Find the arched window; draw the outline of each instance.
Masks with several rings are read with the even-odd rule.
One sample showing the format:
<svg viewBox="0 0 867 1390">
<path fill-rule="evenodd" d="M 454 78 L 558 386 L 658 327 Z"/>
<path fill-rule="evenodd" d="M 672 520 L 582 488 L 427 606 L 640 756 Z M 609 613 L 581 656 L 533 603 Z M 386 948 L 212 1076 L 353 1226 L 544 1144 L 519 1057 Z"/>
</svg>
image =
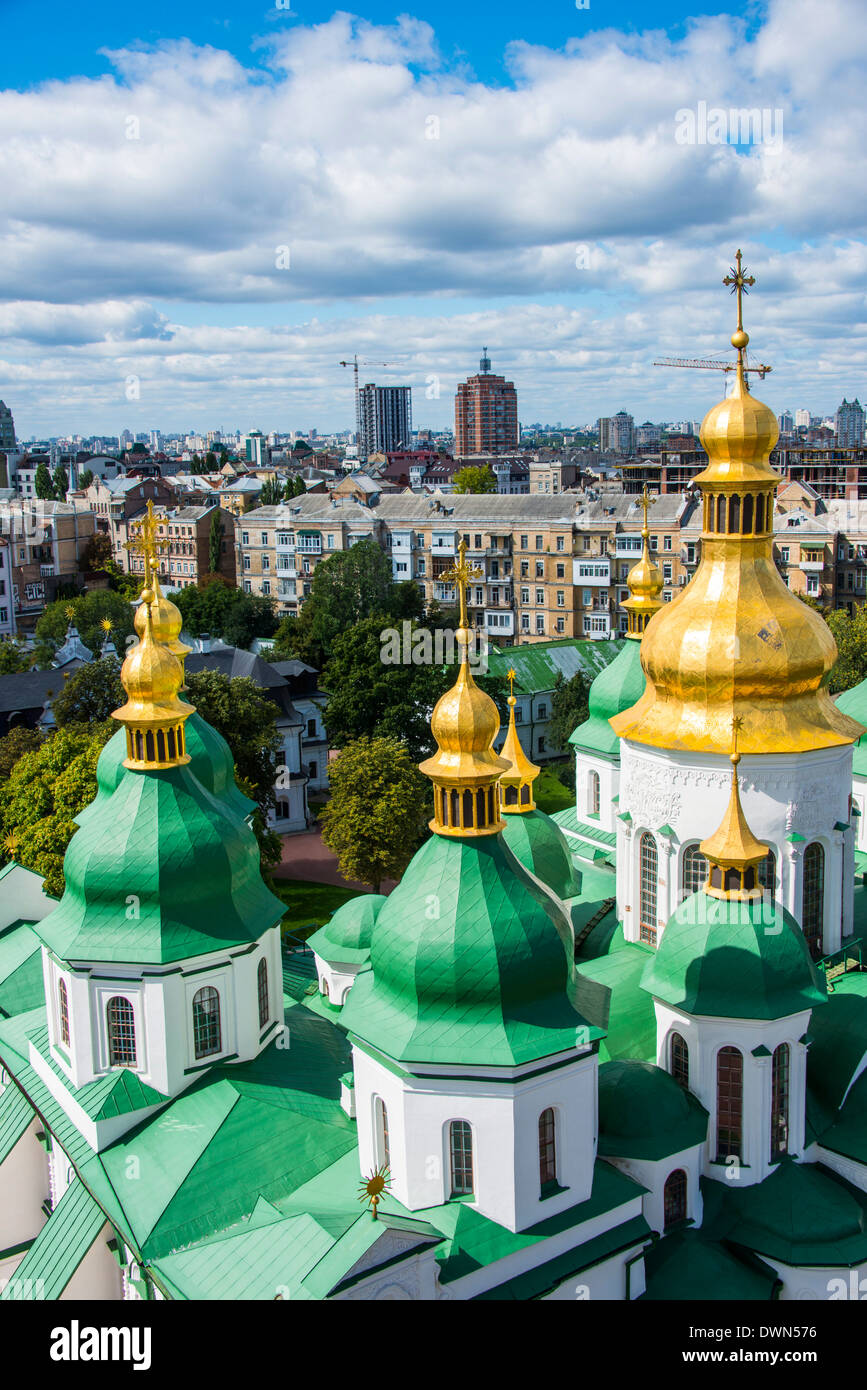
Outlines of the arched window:
<svg viewBox="0 0 867 1390">
<path fill-rule="evenodd" d="M 481 788 L 476 791 L 476 821 L 477 827 L 482 828 L 487 824 L 486 809 L 486 797 L 484 788 Z"/>
<path fill-rule="evenodd" d="M 787 1044 L 781 1044 L 775 1049 L 772 1060 L 771 1162 L 784 1156 L 788 1150 L 789 1075 L 790 1067 L 790 1052 Z"/>
<path fill-rule="evenodd" d="M 556 1135 L 555 1114 L 553 1108 L 546 1108 L 540 1115 L 538 1123 L 538 1132 L 540 1171 L 540 1184 L 543 1194 L 550 1185 L 557 1183 L 556 1160 Z"/>
<path fill-rule="evenodd" d="M 717 1157 L 720 1162 L 732 1156 L 740 1158 L 742 1142 L 743 1061 L 740 1050 L 727 1045 L 719 1051 L 717 1059 Z"/>
<path fill-rule="evenodd" d="M 754 519 L 754 500 L 752 495 L 749 494 L 744 497 L 743 514 L 743 533 L 748 535 L 753 533 Z"/>
<path fill-rule="evenodd" d="M 268 981 L 268 973 L 266 960 L 262 958 L 259 964 L 257 974 L 259 1024 L 260 1030 L 268 1023 L 270 1016 L 270 1011 Z"/>
<path fill-rule="evenodd" d="M 109 1058 L 109 1066 L 136 1066 L 136 1058 L 135 1020 L 133 1006 L 129 1000 L 119 995 L 108 1000 L 107 1011 Z"/>
<path fill-rule="evenodd" d="M 702 890 L 707 881 L 708 871 L 708 861 L 702 853 L 698 844 L 693 844 L 686 847 L 683 854 L 682 865 L 682 889 L 685 896 L 689 896 Z"/>
<path fill-rule="evenodd" d="M 390 1147 L 387 1109 L 384 1102 L 379 1096 L 375 1098 L 375 1117 L 377 1160 L 379 1166 L 390 1167 Z"/>
<path fill-rule="evenodd" d="M 728 529 L 729 533 L 735 533 L 739 532 L 740 524 L 740 494 L 733 494 L 729 501 L 729 506 Z"/>
<path fill-rule="evenodd" d="M 474 824 L 474 800 L 472 790 L 465 789 L 463 793 L 463 826 L 467 828 L 472 828 Z"/>
<path fill-rule="evenodd" d="M 657 851 L 654 838 L 648 831 L 641 836 L 640 848 L 639 940 L 655 945 L 657 933 L 656 927 L 657 907 Z"/>
<path fill-rule="evenodd" d="M 321 992 L 325 999 L 329 1000 L 329 984 L 327 978 L 323 975 L 321 986 Z"/>
<path fill-rule="evenodd" d="M 508 806 L 518 805 L 518 788 L 513 786 L 508 786 L 503 789 L 504 793 L 504 804 Z"/>
<path fill-rule="evenodd" d="M 600 805 L 600 779 L 598 773 L 592 770 L 590 770 L 588 780 L 588 813 L 594 815 L 599 815 Z"/>
<path fill-rule="evenodd" d="M 664 1229 L 667 1230 L 677 1224 L 686 1220 L 687 1214 L 687 1175 L 684 1170 L 679 1169 L 672 1172 L 667 1179 L 664 1186 Z"/>
<path fill-rule="evenodd" d="M 70 1041 L 68 998 L 65 981 L 61 978 L 58 985 L 59 1030 L 61 1042 L 68 1045 Z"/>
<path fill-rule="evenodd" d="M 726 500 L 724 495 L 720 494 L 717 499 L 717 505 L 716 530 L 719 533 L 724 533 L 725 529 L 726 505 Z"/>
<path fill-rule="evenodd" d="M 824 870 L 825 858 L 823 846 L 815 841 L 807 847 L 804 856 L 804 873 L 802 923 L 804 934 L 813 956 L 821 955 L 824 911 Z"/>
<path fill-rule="evenodd" d="M 451 1196 L 472 1194 L 474 1190 L 473 1157 L 472 1150 L 472 1133 L 470 1124 L 462 1120 L 450 1122 L 449 1131 L 450 1171 L 451 1175 Z"/>
<path fill-rule="evenodd" d="M 759 886 L 775 895 L 776 889 L 776 857 L 773 850 L 769 850 L 766 858 L 760 861 L 757 867 L 757 879 Z"/>
<path fill-rule="evenodd" d="M 213 986 L 204 986 L 194 995 L 192 1008 L 195 1056 L 200 1058 L 218 1053 L 221 1049 L 220 1004 L 218 991 Z"/>
<path fill-rule="evenodd" d="M 673 1032 L 670 1037 L 670 1072 L 672 1076 L 684 1089 L 688 1089 L 689 1083 L 689 1055 L 688 1046 L 684 1038 L 678 1032 Z"/>
</svg>

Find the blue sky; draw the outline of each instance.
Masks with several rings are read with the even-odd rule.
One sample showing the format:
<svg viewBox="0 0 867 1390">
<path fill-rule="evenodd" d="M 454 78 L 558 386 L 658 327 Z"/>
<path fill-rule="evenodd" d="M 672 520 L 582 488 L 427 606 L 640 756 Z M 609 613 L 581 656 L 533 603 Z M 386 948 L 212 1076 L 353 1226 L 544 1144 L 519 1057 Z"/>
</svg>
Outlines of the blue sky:
<svg viewBox="0 0 867 1390">
<path fill-rule="evenodd" d="M 649 7 L 618 0 L 544 4 L 365 6 L 351 13 L 296 0 L 298 13 L 231 0 L 215 8 L 183 0 L 135 6 L 1 0 L 6 89 L 0 92 L 0 174 L 4 189 L 0 299 L 0 395 L 12 407 L 21 436 L 135 429 L 349 427 L 352 388 L 338 360 L 353 355 L 394 365 L 364 375 L 413 385 L 416 425 L 448 424 L 456 382 L 475 368 L 482 344 L 518 388 L 521 419 L 584 422 L 625 407 L 641 419 L 699 418 L 719 394 L 719 377 L 653 369 L 657 355 L 725 353 L 733 309 L 720 281 L 738 244 L 758 279 L 746 319 L 757 354 L 775 365 L 762 393 L 772 406 L 832 411 L 842 396 L 866 395 L 867 190 L 858 174 L 867 134 L 863 0 L 771 0 L 746 10 L 668 0 Z M 701 109 L 722 112 L 722 137 L 710 136 L 688 132 Z M 765 112 L 765 129 L 738 135 L 736 110 Z"/>
</svg>

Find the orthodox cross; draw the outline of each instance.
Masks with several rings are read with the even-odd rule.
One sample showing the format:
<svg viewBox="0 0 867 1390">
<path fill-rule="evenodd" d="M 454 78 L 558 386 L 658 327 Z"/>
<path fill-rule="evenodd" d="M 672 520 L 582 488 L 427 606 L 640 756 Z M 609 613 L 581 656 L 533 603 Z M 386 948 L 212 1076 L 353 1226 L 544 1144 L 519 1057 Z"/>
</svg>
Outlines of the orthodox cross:
<svg viewBox="0 0 867 1390">
<path fill-rule="evenodd" d="M 150 588 L 152 575 L 156 569 L 160 550 L 167 551 L 171 545 L 168 537 L 158 537 L 157 532 L 158 522 L 154 514 L 153 501 L 149 499 L 146 514 L 140 522 L 133 523 L 135 530 L 133 537 L 123 545 L 131 553 L 143 555 L 145 563 L 145 586 Z"/>
<path fill-rule="evenodd" d="M 643 512 L 643 519 L 642 536 L 646 538 L 649 532 L 648 521 L 648 511 L 654 504 L 655 498 L 648 493 L 646 482 L 641 493 L 638 503 L 642 508 Z"/>
<path fill-rule="evenodd" d="M 481 569 L 471 566 L 466 559 L 467 543 L 462 539 L 458 548 L 459 559 L 455 565 L 441 575 L 441 580 L 457 584 L 459 592 L 460 606 L 460 628 L 467 628 L 467 608 L 466 601 L 468 585 L 471 579 L 481 577 L 483 573 Z"/>
<path fill-rule="evenodd" d="M 516 672 L 513 666 L 510 668 L 506 675 L 506 678 L 509 683 L 510 691 L 510 698 L 514 697 L 514 683 L 516 679 Z"/>
<path fill-rule="evenodd" d="M 735 256 L 736 266 L 730 268 L 730 274 L 724 277 L 722 284 L 733 287 L 730 292 L 737 295 L 737 332 L 743 332 L 743 323 L 742 304 L 743 296 L 749 292 L 747 287 L 755 284 L 755 277 L 746 275 L 742 267 L 742 254 L 739 248 Z"/>
<path fill-rule="evenodd" d="M 732 738 L 731 761 L 735 764 L 740 761 L 740 756 L 738 753 L 738 733 L 744 722 L 744 717 L 740 715 L 735 715 L 732 720 Z"/>
</svg>

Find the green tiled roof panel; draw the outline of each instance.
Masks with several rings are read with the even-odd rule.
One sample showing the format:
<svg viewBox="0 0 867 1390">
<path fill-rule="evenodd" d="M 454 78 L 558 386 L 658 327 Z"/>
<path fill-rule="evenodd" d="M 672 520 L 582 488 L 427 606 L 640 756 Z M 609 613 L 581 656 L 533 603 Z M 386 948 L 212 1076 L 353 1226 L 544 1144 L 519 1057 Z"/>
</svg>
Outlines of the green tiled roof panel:
<svg viewBox="0 0 867 1390">
<path fill-rule="evenodd" d="M 569 742 L 577 748 L 612 756 L 619 755 L 619 738 L 612 729 L 609 720 L 619 713 L 632 707 L 643 696 L 646 680 L 640 661 L 640 642 L 627 638 L 617 657 L 595 679 L 590 688 L 588 717 L 570 736 Z"/>
<path fill-rule="evenodd" d="M 572 861 L 565 835 L 554 819 L 537 808 L 526 813 L 504 815 L 505 826 L 503 837 L 509 848 L 521 864 L 549 887 L 562 899 L 567 899 L 577 894 L 578 888 L 573 871 Z"/>
<path fill-rule="evenodd" d="M 774 1270 L 751 1255 L 740 1258 L 720 1244 L 708 1240 L 693 1229 L 671 1233 L 647 1248 L 645 1255 L 646 1291 L 643 1298 L 649 1301 L 762 1301 L 771 1299 L 777 1278 Z"/>
<path fill-rule="evenodd" d="M 9 1016 L 38 1006 L 44 998 L 44 982 L 40 941 L 29 923 L 15 923 L 0 934 L 0 1013 Z"/>
<path fill-rule="evenodd" d="M 833 1111 L 839 1109 L 848 1088 L 867 1050 L 867 998 L 859 994 L 834 992 L 827 1002 L 813 1011 L 810 1024 L 811 1044 L 807 1055 L 808 1085 L 817 1098 Z"/>
<path fill-rule="evenodd" d="M 599 1070 L 599 1152 L 601 1156 L 657 1160 L 701 1144 L 706 1138 L 708 1118 L 707 1112 L 690 1092 L 684 1090 L 667 1072 L 652 1064 L 636 1060 L 607 1061 Z"/>
<path fill-rule="evenodd" d="M 17 1297 L 23 1281 L 30 1281 L 31 1286 L 44 1300 L 57 1300 L 64 1291 L 105 1223 L 105 1216 L 83 1183 L 74 1178 L 17 1269 L 15 1278 L 0 1294 L 0 1300 Z"/>
<path fill-rule="evenodd" d="M 241 820 L 233 823 L 185 765 L 163 770 L 143 772 L 126 770 L 116 790 L 73 836 L 64 859 L 66 890 L 60 906 L 38 925 L 39 936 L 61 959 L 137 963 L 165 963 L 254 941 L 279 921 L 285 908 L 261 880 L 258 845 L 251 829 Z"/>
<path fill-rule="evenodd" d="M 330 921 L 307 940 L 307 944 L 323 959 L 330 962 L 360 963 L 369 959 L 371 938 L 374 922 L 387 897 L 381 894 L 366 893 L 350 900 L 337 909 Z"/>
<path fill-rule="evenodd" d="M 642 987 L 642 975 L 652 955 L 651 949 L 634 943 L 619 944 L 620 929 L 608 944 L 617 948 L 594 959 L 582 960 L 579 967 L 582 974 L 608 987 L 611 993 L 606 1037 L 600 1046 L 600 1061 L 634 1058 L 646 1061 L 656 1061 L 656 1020 L 652 997 Z"/>
<path fill-rule="evenodd" d="M 643 988 L 663 1002 L 695 1015 L 759 1019 L 779 1018 L 813 1008 L 827 999 L 824 980 L 811 961 L 805 938 L 793 917 L 778 904 L 759 899 L 744 901 L 715 898 L 702 892 L 687 897 L 668 921 L 659 946 L 649 962 L 642 978 Z"/>
<path fill-rule="evenodd" d="M 489 655 L 489 668 L 492 674 L 504 676 L 512 666 L 516 672 L 516 689 L 520 695 L 553 690 L 559 674 L 567 681 L 579 672 L 591 680 L 616 657 L 620 649 L 620 643 L 616 641 L 596 641 L 565 638 L 541 643 L 529 643 L 502 649 L 492 646 Z"/>
<path fill-rule="evenodd" d="M 89 1117 L 96 1121 L 132 1113 L 138 1110 L 167 1103 L 169 1098 L 143 1082 L 136 1073 L 128 1068 L 119 1068 L 77 1089 L 71 1085 L 62 1069 L 50 1053 L 48 1028 L 43 1024 L 27 1033 L 28 1039 Z"/>
<path fill-rule="evenodd" d="M 553 813 L 552 817 L 565 833 L 574 835 L 582 839 L 588 839 L 608 848 L 616 847 L 616 833 L 604 830 L 599 824 L 580 821 L 574 807 L 568 807 L 561 811 Z"/>
<path fill-rule="evenodd" d="M 762 1183 L 747 1187 L 701 1179 L 705 1205 L 705 1225 L 708 1235 L 732 1242 L 765 1257 L 796 1266 L 845 1266 L 861 1264 L 867 1259 L 867 1195 L 822 1165 L 801 1163 L 790 1158 L 784 1159 Z"/>
<path fill-rule="evenodd" d="M 577 1029 L 587 1024 L 572 1002 L 572 931 L 566 915 L 527 875 L 498 835 L 463 840 L 433 835 L 420 849 L 377 917 L 371 941 L 371 972 L 359 975 L 344 1007 L 341 1023 L 355 1036 L 397 1060 L 515 1065 L 576 1046 Z"/>
<path fill-rule="evenodd" d="M 16 1086 L 10 1083 L 0 1096 L 0 1164 L 3 1163 L 25 1132 L 35 1113 L 26 1098 Z"/>
</svg>

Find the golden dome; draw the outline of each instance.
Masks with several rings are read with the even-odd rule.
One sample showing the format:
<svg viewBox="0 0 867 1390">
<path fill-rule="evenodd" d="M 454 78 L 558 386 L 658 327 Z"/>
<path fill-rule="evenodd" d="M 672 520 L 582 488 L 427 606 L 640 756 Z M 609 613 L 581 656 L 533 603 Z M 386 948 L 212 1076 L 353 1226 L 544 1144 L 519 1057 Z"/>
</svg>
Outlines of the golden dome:
<svg viewBox="0 0 867 1390">
<path fill-rule="evenodd" d="M 468 651 L 471 638 L 466 615 L 466 585 L 476 573 L 465 560 L 466 544 L 460 541 L 458 564 L 441 579 L 457 582 L 460 598 L 460 625 L 455 635 L 461 654 L 460 668 L 456 684 L 437 701 L 431 720 L 431 727 L 438 746 L 437 752 L 419 765 L 420 771 L 434 781 L 434 818 L 430 823 L 431 829 L 441 834 L 457 836 L 491 834 L 504 828 L 498 812 L 495 782 L 509 765 L 493 751 L 493 743 L 499 730 L 499 717 L 496 705 L 476 684 L 469 666 Z"/>
<path fill-rule="evenodd" d="M 515 716 L 516 699 L 514 691 L 515 670 L 511 669 L 506 676 L 510 683 L 509 708 L 509 728 L 499 756 L 507 762 L 507 770 L 500 775 L 499 782 L 501 791 L 500 808 L 504 814 L 525 813 L 534 809 L 533 784 L 541 769 L 532 763 L 524 752 L 516 729 Z"/>
<path fill-rule="evenodd" d="M 664 583 L 662 571 L 654 562 L 651 554 L 649 542 L 648 510 L 652 503 L 645 484 L 639 503 L 643 508 L 644 514 L 642 532 L 643 546 L 641 559 L 629 570 L 627 584 L 631 597 L 622 604 L 628 615 L 628 637 L 640 640 L 650 619 L 662 606 L 660 596 Z"/>
<path fill-rule="evenodd" d="M 154 601 L 151 605 L 154 641 L 163 645 L 181 661 L 192 649 L 178 639 L 183 626 L 183 618 L 177 606 L 163 594 L 155 571 L 151 577 L 151 586 L 154 592 Z"/>
<path fill-rule="evenodd" d="M 192 712 L 192 707 L 177 698 L 183 683 L 183 669 L 178 658 L 154 637 L 152 608 L 155 597 L 153 590 L 145 588 L 134 621 L 140 640 L 127 656 L 121 668 L 121 680 L 128 696 L 127 702 L 111 716 L 127 727 L 128 756 L 124 765 L 137 768 L 174 766 L 189 761 L 184 748 L 183 724 Z"/>
<path fill-rule="evenodd" d="M 737 769 L 741 756 L 737 749 L 737 737 L 741 722 L 739 717 L 734 717 L 732 724 L 733 747 L 730 757 L 732 768 L 730 800 L 721 824 L 712 835 L 700 843 L 699 848 L 709 862 L 709 873 L 705 891 L 711 895 L 742 898 L 760 896 L 762 891 L 755 872 L 756 866 L 768 856 L 768 847 L 756 838 L 748 825 L 740 800 Z"/>
<path fill-rule="evenodd" d="M 744 353 L 748 339 L 741 322 L 740 293 L 745 282 L 738 255 L 737 287 L 739 300 L 738 330 L 731 340 L 738 350 L 733 394 L 710 411 L 700 431 L 710 462 L 696 480 L 704 498 L 701 562 L 690 584 L 648 622 L 642 641 L 641 661 L 648 683 L 639 703 L 610 720 L 618 736 L 660 748 L 727 753 L 733 717 L 742 717 L 741 747 L 744 752 L 797 752 L 854 742 L 861 727 L 836 708 L 823 681 L 837 657 L 836 642 L 823 619 L 787 589 L 773 559 L 773 498 L 778 479 L 767 458 L 778 434 L 772 411 L 749 394 Z"/>
</svg>

